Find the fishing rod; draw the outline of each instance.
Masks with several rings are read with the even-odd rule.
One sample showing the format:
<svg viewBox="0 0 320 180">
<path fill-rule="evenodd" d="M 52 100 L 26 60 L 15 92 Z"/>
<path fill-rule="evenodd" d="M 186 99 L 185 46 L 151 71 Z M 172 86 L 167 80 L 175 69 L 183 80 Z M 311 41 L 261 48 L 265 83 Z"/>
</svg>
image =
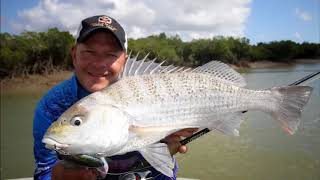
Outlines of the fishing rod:
<svg viewBox="0 0 320 180">
<path fill-rule="evenodd" d="M 320 71 L 318 72 L 317 72 L 310 74 L 309 75 L 302 78 L 290 84 L 289 85 L 289 86 L 304 85 L 310 83 L 315 80 L 320 78 Z M 180 141 L 179 141 L 181 145 L 185 145 L 202 136 L 206 134 L 211 131 L 210 129 L 206 128 L 199 131 L 191 136 L 184 139 Z M 244 113 L 247 111 L 243 112 Z"/>
</svg>

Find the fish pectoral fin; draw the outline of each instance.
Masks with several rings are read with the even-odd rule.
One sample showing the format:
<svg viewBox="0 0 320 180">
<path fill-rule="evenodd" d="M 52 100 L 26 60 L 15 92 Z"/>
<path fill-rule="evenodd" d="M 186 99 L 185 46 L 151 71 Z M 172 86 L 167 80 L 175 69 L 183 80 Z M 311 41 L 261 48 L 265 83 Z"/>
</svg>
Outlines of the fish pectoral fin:
<svg viewBox="0 0 320 180">
<path fill-rule="evenodd" d="M 141 154 L 145 159 L 145 160 L 149 162 L 151 166 L 152 166 L 157 170 L 163 174 L 169 177 L 173 177 L 173 170 L 175 161 L 173 157 L 171 155 L 169 151 L 168 146 L 164 143 L 154 143 L 156 144 L 152 144 L 144 148 L 139 150 L 139 151 Z"/>
<path fill-rule="evenodd" d="M 238 112 L 236 113 L 230 114 L 225 116 L 223 119 L 214 121 L 213 120 L 211 124 L 209 124 L 208 128 L 211 130 L 216 130 L 224 134 L 228 135 L 239 136 L 239 133 L 240 125 L 243 121 L 243 114 L 242 112 Z"/>
</svg>

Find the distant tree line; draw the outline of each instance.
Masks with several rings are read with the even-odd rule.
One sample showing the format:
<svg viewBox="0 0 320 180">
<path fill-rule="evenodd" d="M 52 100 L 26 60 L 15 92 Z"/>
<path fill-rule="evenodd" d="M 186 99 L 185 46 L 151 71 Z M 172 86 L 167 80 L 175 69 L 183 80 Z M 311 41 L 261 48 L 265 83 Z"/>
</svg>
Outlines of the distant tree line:
<svg viewBox="0 0 320 180">
<path fill-rule="evenodd" d="M 178 35 L 168 37 L 164 32 L 160 34 L 138 39 L 129 39 L 129 52 L 133 55 L 139 54 L 140 57 L 147 55 L 150 59 L 157 58 L 161 60 L 165 60 L 169 64 L 188 66 L 197 66 L 213 60 L 218 60 L 232 64 L 241 64 L 241 62 L 268 60 L 279 62 L 292 62 L 292 60 L 299 58 L 312 58 L 310 59 L 320 58 L 320 43 L 307 43 L 309 42 L 297 43 L 289 40 L 281 41 L 276 41 L 268 43 L 260 43 L 251 46 L 248 38 L 239 38 L 218 36 L 208 39 L 204 39 L 194 40 L 190 42 L 183 42 Z M 72 69 L 72 64 L 70 50 L 75 41 L 74 37 L 68 32 L 59 31 L 56 27 L 44 32 L 24 32 L 18 35 L 12 35 L 8 33 L 0 33 L 0 78 L 6 77 L 25 76 L 32 74 L 43 74 L 50 73 L 58 69 Z"/>
<path fill-rule="evenodd" d="M 237 65 L 245 61 L 245 62 L 267 60 L 278 62 L 285 62 L 289 63 L 296 59 L 320 59 L 320 43 L 307 43 L 309 42 L 297 43 L 289 40 L 277 41 L 266 43 L 259 43 L 256 45 L 250 45 L 249 39 L 244 37 L 240 38 L 218 36 L 208 39 L 204 39 L 194 40 L 190 42 L 183 42 L 179 36 L 168 37 L 163 33 L 160 34 L 138 39 L 129 39 L 129 46 L 134 55 L 139 52 L 142 56 L 148 53 L 150 58 L 158 57 L 158 58 L 167 60 L 168 62 L 180 65 L 197 66 L 213 60 L 219 60 L 228 63 Z"/>
</svg>

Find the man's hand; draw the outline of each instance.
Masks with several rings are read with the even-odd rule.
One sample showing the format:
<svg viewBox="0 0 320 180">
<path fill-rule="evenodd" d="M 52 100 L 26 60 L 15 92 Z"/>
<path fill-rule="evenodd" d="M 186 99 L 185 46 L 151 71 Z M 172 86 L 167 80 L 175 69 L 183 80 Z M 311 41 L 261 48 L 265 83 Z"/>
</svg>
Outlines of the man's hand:
<svg viewBox="0 0 320 180">
<path fill-rule="evenodd" d="M 66 179 L 71 180 L 96 180 L 99 175 L 99 171 L 98 173 L 97 170 L 93 169 L 79 168 L 65 168 L 61 163 L 57 163 L 53 168 L 52 173 L 52 180 L 62 180 Z"/>
<path fill-rule="evenodd" d="M 182 137 L 188 137 L 192 135 L 192 134 L 198 130 L 198 128 L 186 128 L 188 129 L 183 129 L 172 134 L 163 139 L 161 142 L 163 142 L 167 144 L 170 152 L 172 156 L 178 152 L 183 154 L 187 152 L 187 146 L 185 145 L 181 145 L 179 141 L 183 140 L 182 139 Z"/>
</svg>

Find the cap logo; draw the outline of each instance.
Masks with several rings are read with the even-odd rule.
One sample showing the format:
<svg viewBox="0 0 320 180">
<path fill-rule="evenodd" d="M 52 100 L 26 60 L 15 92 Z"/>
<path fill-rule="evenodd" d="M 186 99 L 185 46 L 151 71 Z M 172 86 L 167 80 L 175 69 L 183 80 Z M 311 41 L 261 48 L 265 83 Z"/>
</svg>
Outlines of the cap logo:
<svg viewBox="0 0 320 180">
<path fill-rule="evenodd" d="M 112 19 L 108 18 L 110 17 L 104 16 L 102 16 L 98 18 L 98 21 L 99 23 L 105 25 L 103 26 L 107 26 L 111 24 L 112 23 Z"/>
<path fill-rule="evenodd" d="M 90 25 L 95 26 L 97 26 L 106 27 L 111 30 L 114 31 L 115 31 L 118 29 L 113 26 L 112 25 L 112 19 L 107 16 L 101 16 L 98 18 L 98 22 L 97 23 L 93 23 Z"/>
</svg>

